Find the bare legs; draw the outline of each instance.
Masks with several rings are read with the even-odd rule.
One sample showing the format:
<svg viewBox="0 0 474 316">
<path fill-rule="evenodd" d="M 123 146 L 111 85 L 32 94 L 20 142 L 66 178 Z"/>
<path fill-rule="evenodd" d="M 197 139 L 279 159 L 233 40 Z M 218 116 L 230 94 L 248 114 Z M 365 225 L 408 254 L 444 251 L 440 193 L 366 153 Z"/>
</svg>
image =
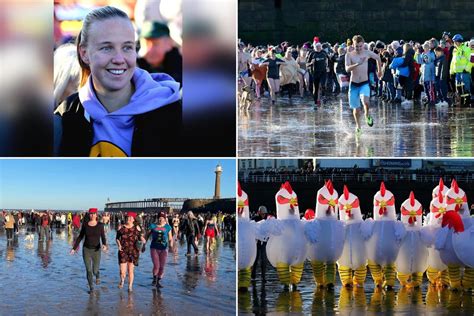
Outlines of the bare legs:
<svg viewBox="0 0 474 316">
<path fill-rule="evenodd" d="M 118 287 L 122 289 L 124 284 L 127 271 L 128 273 L 128 284 L 129 282 L 128 290 L 131 292 L 133 290 L 134 272 L 134 264 L 130 262 L 126 263 L 121 263 L 120 266 L 120 282 Z"/>
<path fill-rule="evenodd" d="M 267 81 L 269 86 L 271 99 L 273 104 L 276 100 L 276 93 L 279 92 L 280 84 L 280 80 L 278 79 L 267 78 Z"/>
<path fill-rule="evenodd" d="M 128 272 L 129 282 L 129 286 L 128 290 L 131 292 L 133 290 L 134 272 L 134 264 L 129 262 L 127 264 Z"/>
<path fill-rule="evenodd" d="M 120 266 L 120 279 L 119 288 L 123 288 L 124 283 L 126 275 L 127 267 L 127 263 L 121 263 Z"/>
<path fill-rule="evenodd" d="M 365 118 L 367 118 L 369 115 L 369 97 L 363 96 L 361 99 L 363 105 Z M 359 118 L 360 107 L 358 108 L 353 109 L 353 116 L 356 124 L 356 128 L 359 129 L 360 129 Z"/>
</svg>

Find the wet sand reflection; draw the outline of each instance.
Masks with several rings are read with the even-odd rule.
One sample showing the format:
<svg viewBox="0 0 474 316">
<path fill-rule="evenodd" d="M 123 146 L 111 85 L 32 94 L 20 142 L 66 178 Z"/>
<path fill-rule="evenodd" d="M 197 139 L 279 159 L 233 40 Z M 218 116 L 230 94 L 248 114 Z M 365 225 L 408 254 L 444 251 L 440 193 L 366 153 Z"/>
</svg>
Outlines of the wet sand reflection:
<svg viewBox="0 0 474 316">
<path fill-rule="evenodd" d="M 362 134 L 357 138 L 354 132 L 355 126 L 345 93 L 344 94 L 331 98 L 320 108 L 314 111 L 311 99 L 295 97 L 291 101 L 286 97 L 279 99 L 276 105 L 270 105 L 267 98 L 255 101 L 249 111 L 241 110 L 239 114 L 239 156 L 244 157 L 332 156 L 343 157 L 354 156 L 375 157 L 407 157 L 427 156 L 431 157 L 470 156 L 474 155 L 474 137 L 472 129 L 474 122 L 474 108 L 465 108 L 441 106 L 425 107 L 417 104 L 399 105 L 388 104 L 377 99 L 371 98 L 371 112 L 375 122 L 372 128 L 362 124 Z"/>
<path fill-rule="evenodd" d="M 193 314 L 214 315 L 234 315 L 236 303 L 235 282 L 235 244 L 219 240 L 214 253 L 209 255 L 201 254 L 197 257 L 186 257 L 186 244 L 180 241 L 176 253 L 169 253 L 164 277 L 162 283 L 164 287 L 158 291 L 151 286 L 152 279 L 151 275 L 152 267 L 149 249 L 141 255 L 139 265 L 135 270 L 134 292 L 118 289 L 119 277 L 119 269 L 117 261 L 117 248 L 115 244 L 115 230 L 108 230 L 107 236 L 110 247 L 108 253 L 102 253 L 100 270 L 101 282 L 92 296 L 87 293 L 88 288 L 81 250 L 78 254 L 71 256 L 69 252 L 74 238 L 66 229 L 54 229 L 51 240 L 39 242 L 36 234 L 28 232 L 23 227 L 13 241 L 7 243 L 5 233 L 0 232 L 0 255 L 2 298 L 0 302 L 0 314 L 16 314 L 105 315 L 115 314 L 122 315 L 144 314 L 149 315 L 177 315 L 188 314 L 191 310 Z M 27 235 L 35 236 L 32 241 Z M 202 241 L 199 246 L 202 250 Z"/>
<path fill-rule="evenodd" d="M 447 289 L 440 289 L 429 286 L 426 277 L 421 288 L 402 288 L 397 285 L 394 290 L 383 290 L 375 287 L 369 273 L 364 288 L 343 288 L 338 280 L 334 290 L 329 290 L 316 287 L 312 278 L 311 266 L 306 261 L 302 280 L 296 291 L 284 291 L 278 280 L 275 269 L 269 265 L 267 269 L 267 283 L 261 283 L 260 273 L 257 273 L 256 281 L 248 291 L 238 293 L 238 305 L 239 315 L 264 315 L 297 314 L 306 315 L 310 314 L 317 315 L 335 314 L 344 315 L 378 315 L 382 314 L 397 315 L 472 315 L 474 311 L 474 296 L 472 292 L 454 291 Z"/>
</svg>

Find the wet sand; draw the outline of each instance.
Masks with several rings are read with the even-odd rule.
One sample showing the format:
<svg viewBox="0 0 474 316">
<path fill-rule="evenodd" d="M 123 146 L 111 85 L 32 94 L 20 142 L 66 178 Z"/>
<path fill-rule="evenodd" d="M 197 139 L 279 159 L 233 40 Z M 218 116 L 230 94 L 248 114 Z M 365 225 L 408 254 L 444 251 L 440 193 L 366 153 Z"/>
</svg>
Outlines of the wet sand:
<svg viewBox="0 0 474 316">
<path fill-rule="evenodd" d="M 368 127 L 361 116 L 362 133 L 359 137 L 355 137 L 355 125 L 347 98 L 347 94 L 329 97 L 317 111 L 312 108 L 314 103 L 309 96 L 302 99 L 298 96 L 293 96 L 291 102 L 286 95 L 278 99 L 275 105 L 271 105 L 267 96 L 255 101 L 249 111 L 239 110 L 239 149 L 238 153 L 240 157 L 333 157 L 465 157 L 474 155 L 474 108 L 465 108 L 442 106 L 427 107 L 417 104 L 406 105 L 402 104 L 394 105 L 371 97 L 370 112 L 374 119 L 374 127 Z"/>
<path fill-rule="evenodd" d="M 238 292 L 238 305 L 239 315 L 280 315 L 284 314 L 299 315 L 335 315 L 379 315 L 383 314 L 396 315 L 474 315 L 474 296 L 472 292 L 456 292 L 445 289 L 439 291 L 429 287 L 425 275 L 423 285 L 418 289 L 401 288 L 397 282 L 394 290 L 388 291 L 375 288 L 369 271 L 364 288 L 358 289 L 343 288 L 337 275 L 335 288 L 333 291 L 317 288 L 313 280 L 311 266 L 306 260 L 302 279 L 296 291 L 284 291 L 283 286 L 279 283 L 276 271 L 269 263 L 267 267 L 267 282 L 262 284 L 260 272 L 257 272 L 257 277 L 253 287 L 249 288 L 248 292 Z"/>
<path fill-rule="evenodd" d="M 0 302 L 0 314 L 19 315 L 135 315 L 180 315 L 187 314 L 218 315 L 234 315 L 236 303 L 235 282 L 235 243 L 219 241 L 214 253 L 207 257 L 203 252 L 199 256 L 186 257 L 186 243 L 180 244 L 176 255 L 169 253 L 164 277 L 161 283 L 164 287 L 158 291 L 151 286 L 152 278 L 152 264 L 148 246 L 145 253 L 141 255 L 139 265 L 135 270 L 134 292 L 128 293 L 127 280 L 123 289 L 118 289 L 119 277 L 119 270 L 115 240 L 115 230 L 108 231 L 107 236 L 110 247 L 108 253 L 102 253 L 100 270 L 102 283 L 96 287 L 95 294 L 89 296 L 85 269 L 81 249 L 77 255 L 69 255 L 73 239 L 65 229 L 53 230 L 53 240 L 40 242 L 36 233 L 34 241 L 25 240 L 26 229 L 22 228 L 14 241 L 7 242 L 4 231 L 0 233 L 0 255 L 2 298 Z M 199 245 L 201 251 L 203 245 L 202 240 Z"/>
</svg>

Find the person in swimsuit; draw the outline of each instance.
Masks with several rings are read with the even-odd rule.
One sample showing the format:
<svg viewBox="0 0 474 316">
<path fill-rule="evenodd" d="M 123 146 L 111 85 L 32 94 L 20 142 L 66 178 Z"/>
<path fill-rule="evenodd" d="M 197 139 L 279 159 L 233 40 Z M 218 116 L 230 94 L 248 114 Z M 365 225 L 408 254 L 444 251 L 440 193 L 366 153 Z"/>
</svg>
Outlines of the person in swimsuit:
<svg viewBox="0 0 474 316">
<path fill-rule="evenodd" d="M 285 61 L 275 57 L 274 48 L 270 48 L 268 58 L 263 61 L 263 62 L 259 64 L 260 67 L 264 66 L 268 66 L 267 76 L 267 80 L 269 87 L 272 103 L 275 104 L 276 100 L 276 95 L 279 91 L 280 86 L 279 65 L 286 62 Z"/>
<path fill-rule="evenodd" d="M 350 78 L 349 93 L 349 101 L 350 107 L 353 111 L 353 114 L 356 125 L 356 132 L 358 135 L 361 131 L 359 122 L 360 102 L 362 100 L 367 125 L 371 127 L 374 123 L 372 118 L 369 113 L 369 106 L 370 88 L 368 76 L 368 59 L 371 58 L 375 59 L 377 63 L 377 75 L 379 79 L 382 77 L 381 64 L 380 56 L 369 50 L 364 50 L 364 38 L 360 35 L 355 35 L 352 40 L 354 50 L 346 53 L 345 60 L 345 67 L 347 72 L 351 74 Z"/>
<path fill-rule="evenodd" d="M 305 91 L 306 90 L 308 90 L 309 84 L 309 73 L 307 70 L 306 58 L 307 54 L 307 47 L 306 49 L 304 45 L 300 50 L 296 60 L 298 63 L 300 67 L 298 74 L 298 75 L 300 79 L 300 86 L 299 84 L 300 95 L 303 99 Z"/>
<path fill-rule="evenodd" d="M 209 215 L 206 221 L 204 229 L 205 235 L 207 240 L 206 241 L 206 250 L 207 254 L 210 254 L 211 250 L 211 246 L 214 241 L 216 234 L 219 235 L 219 231 L 215 220 L 212 216 L 213 215 Z"/>
<path fill-rule="evenodd" d="M 173 226 L 173 230 L 174 236 L 176 240 L 179 238 L 179 227 L 180 223 L 179 214 L 175 214 L 175 215 L 172 221 Z"/>
</svg>

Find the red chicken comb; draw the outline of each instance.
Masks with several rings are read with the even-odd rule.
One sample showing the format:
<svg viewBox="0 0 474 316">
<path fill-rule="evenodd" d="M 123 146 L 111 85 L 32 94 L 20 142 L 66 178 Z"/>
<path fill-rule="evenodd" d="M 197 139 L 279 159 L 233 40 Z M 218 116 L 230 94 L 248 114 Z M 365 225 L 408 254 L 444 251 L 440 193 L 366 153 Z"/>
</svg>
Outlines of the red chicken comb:
<svg viewBox="0 0 474 316">
<path fill-rule="evenodd" d="M 386 189 L 383 181 L 382 181 L 380 186 L 380 190 L 382 197 L 384 197 L 386 192 Z"/>
<path fill-rule="evenodd" d="M 451 188 L 453 188 L 455 193 L 458 194 L 459 192 L 459 188 L 457 183 L 455 179 L 453 179 L 451 184 Z"/>
<path fill-rule="evenodd" d="M 441 188 L 439 191 L 438 200 L 440 204 L 443 203 L 443 198 L 444 200 L 443 194 Z"/>
<path fill-rule="evenodd" d="M 281 188 L 284 189 L 286 189 L 291 195 L 293 192 L 292 188 L 289 182 L 287 181 L 283 184 L 282 184 Z"/>
<path fill-rule="evenodd" d="M 333 185 L 331 180 L 329 179 L 326 184 L 326 187 L 331 195 L 333 194 L 334 190 Z"/>
<path fill-rule="evenodd" d="M 443 178 L 440 178 L 439 183 L 439 188 L 441 192 L 444 188 L 444 183 Z"/>
<path fill-rule="evenodd" d="M 413 208 L 415 205 L 415 198 L 413 190 L 412 192 L 411 190 L 409 198 L 410 200 L 410 204 Z"/>
<path fill-rule="evenodd" d="M 346 185 L 344 185 L 343 191 L 344 197 L 347 201 L 349 198 L 349 191 Z"/>
<path fill-rule="evenodd" d="M 242 191 L 241 186 L 239 180 L 238 183 L 238 195 L 239 197 L 242 196 Z"/>
</svg>

